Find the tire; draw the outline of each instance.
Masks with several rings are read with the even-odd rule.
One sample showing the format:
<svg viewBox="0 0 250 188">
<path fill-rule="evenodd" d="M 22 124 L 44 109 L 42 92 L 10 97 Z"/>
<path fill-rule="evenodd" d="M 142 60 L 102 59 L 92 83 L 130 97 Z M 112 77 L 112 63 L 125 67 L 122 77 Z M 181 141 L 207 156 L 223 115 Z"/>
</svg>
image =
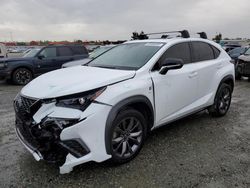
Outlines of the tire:
<svg viewBox="0 0 250 188">
<path fill-rule="evenodd" d="M 232 93 L 232 87 L 229 85 L 225 83 L 222 83 L 217 91 L 215 98 L 214 103 L 211 107 L 208 108 L 209 114 L 215 117 L 221 117 L 225 115 L 229 109 L 231 103 Z"/>
<path fill-rule="evenodd" d="M 31 81 L 32 79 L 32 75 L 31 71 L 25 68 L 19 68 L 15 70 L 12 75 L 12 80 L 14 84 L 19 85 L 25 85 Z"/>
<path fill-rule="evenodd" d="M 111 147 L 112 162 L 119 164 L 125 163 L 133 159 L 140 151 L 143 145 L 146 138 L 147 128 L 147 124 L 144 116 L 139 111 L 132 109 L 125 109 L 118 114 L 113 123 L 110 131 L 111 131 L 110 141 Z"/>
</svg>

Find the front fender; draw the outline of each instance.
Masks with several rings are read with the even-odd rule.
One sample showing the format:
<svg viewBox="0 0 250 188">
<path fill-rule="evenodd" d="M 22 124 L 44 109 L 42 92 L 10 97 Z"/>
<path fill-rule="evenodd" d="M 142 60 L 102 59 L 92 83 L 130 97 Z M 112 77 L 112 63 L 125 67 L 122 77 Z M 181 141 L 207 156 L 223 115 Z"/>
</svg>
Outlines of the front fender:
<svg viewBox="0 0 250 188">
<path fill-rule="evenodd" d="M 20 67 L 24 68 L 27 68 L 32 71 L 33 74 L 34 72 L 34 67 L 32 61 L 15 61 L 13 62 L 8 62 L 8 68 L 11 72 L 17 69 L 18 68 L 22 68 Z"/>
</svg>

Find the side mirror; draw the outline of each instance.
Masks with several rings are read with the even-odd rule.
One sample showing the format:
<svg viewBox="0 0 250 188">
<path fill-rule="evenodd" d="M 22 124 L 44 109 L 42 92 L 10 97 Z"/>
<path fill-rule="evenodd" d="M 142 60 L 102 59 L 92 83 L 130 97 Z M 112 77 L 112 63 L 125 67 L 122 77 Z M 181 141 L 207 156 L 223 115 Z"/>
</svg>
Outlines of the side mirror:
<svg viewBox="0 0 250 188">
<path fill-rule="evenodd" d="M 167 73 L 169 69 L 170 70 L 178 69 L 182 68 L 184 63 L 182 59 L 172 58 L 168 58 L 166 59 L 162 62 L 160 66 L 160 70 L 159 73 L 163 75 Z"/>
<path fill-rule="evenodd" d="M 45 57 L 46 56 L 40 54 L 36 57 L 38 57 L 38 59 L 44 59 Z"/>
</svg>

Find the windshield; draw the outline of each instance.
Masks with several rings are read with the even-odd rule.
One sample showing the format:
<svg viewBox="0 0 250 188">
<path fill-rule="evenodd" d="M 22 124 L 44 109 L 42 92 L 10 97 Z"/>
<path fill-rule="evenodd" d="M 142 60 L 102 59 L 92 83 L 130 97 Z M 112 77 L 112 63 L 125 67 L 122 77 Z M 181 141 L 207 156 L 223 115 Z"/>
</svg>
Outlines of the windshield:
<svg viewBox="0 0 250 188">
<path fill-rule="evenodd" d="M 95 50 L 92 52 L 91 53 L 89 56 L 91 58 L 95 58 L 108 50 L 113 47 L 115 46 L 110 46 L 108 47 L 100 47 Z"/>
<path fill-rule="evenodd" d="M 245 55 L 250 55 L 250 48 L 248 48 L 244 54 Z"/>
<path fill-rule="evenodd" d="M 35 57 L 35 56 L 38 52 L 39 51 L 41 50 L 39 49 L 33 49 L 31 50 L 22 57 Z"/>
<path fill-rule="evenodd" d="M 151 42 L 141 42 L 139 43 L 129 43 L 123 44 L 113 48 L 95 59 L 91 61 L 88 65 L 89 66 L 118 69 L 129 70 L 136 70 L 140 68 L 146 64 L 152 57 L 164 44 L 165 43 Z"/>
<path fill-rule="evenodd" d="M 245 50 L 245 48 L 239 47 L 236 48 L 228 52 L 230 54 L 234 54 L 243 53 Z"/>
</svg>

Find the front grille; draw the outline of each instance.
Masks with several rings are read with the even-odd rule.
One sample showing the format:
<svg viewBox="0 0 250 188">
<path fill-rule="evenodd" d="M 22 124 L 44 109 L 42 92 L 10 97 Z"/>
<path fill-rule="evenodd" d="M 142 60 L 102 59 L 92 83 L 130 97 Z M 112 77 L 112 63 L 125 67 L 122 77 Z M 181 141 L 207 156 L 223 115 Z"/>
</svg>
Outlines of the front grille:
<svg viewBox="0 0 250 188">
<path fill-rule="evenodd" d="M 36 101 L 37 100 L 31 99 L 24 97 L 21 96 L 21 105 L 24 111 L 28 113 L 30 113 L 30 108 Z"/>
<path fill-rule="evenodd" d="M 23 122 L 22 121 L 22 120 L 17 117 L 16 118 L 16 127 L 19 131 L 23 138 L 23 140 L 24 138 L 26 142 L 29 143 L 30 146 L 32 146 L 32 148 L 38 148 L 39 144 L 38 146 L 38 143 L 33 137 L 30 131 L 30 125 L 28 125 Z"/>
<path fill-rule="evenodd" d="M 17 116 L 24 121 L 28 121 L 27 120 L 31 121 L 32 119 L 32 117 L 35 113 L 41 106 L 41 102 L 39 102 L 39 100 L 32 99 L 25 97 L 18 95 L 14 101 L 14 106 Z"/>
</svg>

